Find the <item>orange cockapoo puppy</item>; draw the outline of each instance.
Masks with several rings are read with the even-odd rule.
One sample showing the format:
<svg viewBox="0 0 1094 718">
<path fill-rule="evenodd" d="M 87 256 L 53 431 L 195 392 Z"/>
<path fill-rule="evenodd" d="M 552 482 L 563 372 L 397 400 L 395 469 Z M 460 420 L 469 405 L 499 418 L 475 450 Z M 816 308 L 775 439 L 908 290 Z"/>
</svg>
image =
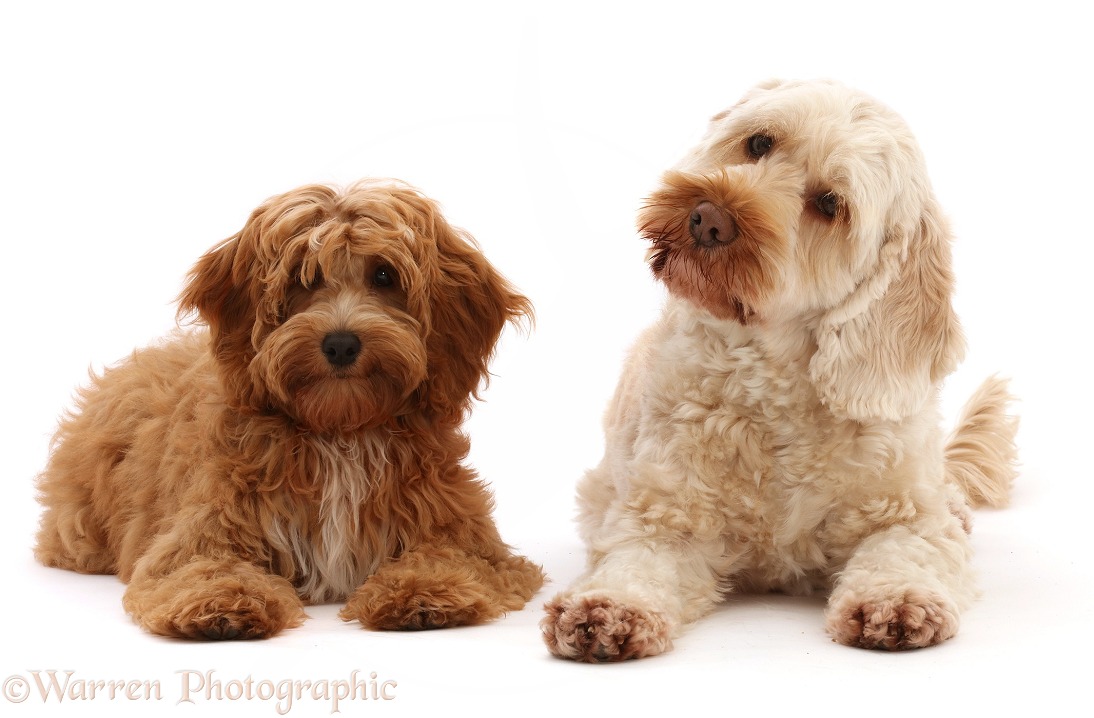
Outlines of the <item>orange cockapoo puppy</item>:
<svg viewBox="0 0 1094 718">
<path fill-rule="evenodd" d="M 304 621 L 304 604 L 345 600 L 342 617 L 376 629 L 423 629 L 482 622 L 523 606 L 543 583 L 542 570 L 504 545 L 491 518 L 492 497 L 464 463 L 470 444 L 460 428 L 505 323 L 530 316 L 531 304 L 496 272 L 465 233 L 448 225 L 434 202 L 400 183 L 365 181 L 344 190 L 309 185 L 270 199 L 255 210 L 242 230 L 204 255 L 190 273 L 180 301 L 180 315 L 196 312 L 209 328 L 176 335 L 109 369 L 82 393 L 78 408 L 63 420 L 39 485 L 44 511 L 35 555 L 45 564 L 90 573 L 116 573 L 128 584 L 123 603 L 136 622 L 157 635 L 210 639 L 265 638 Z"/>
<path fill-rule="evenodd" d="M 603 460 L 579 485 L 580 529 L 588 547 L 588 571 L 550 602 L 542 626 L 548 648 L 559 656 L 596 663 L 664 653 L 684 627 L 708 613 L 728 592 L 827 593 L 826 630 L 840 643 L 868 648 L 905 649 L 934 645 L 954 635 L 975 591 L 966 535 L 970 506 L 1005 504 L 1013 476 L 1015 420 L 1008 415 L 1005 383 L 989 379 L 968 403 L 964 418 L 948 441 L 940 430 L 939 386 L 961 359 L 965 343 L 951 303 L 950 235 L 913 136 L 901 118 L 876 100 L 835 82 L 770 82 L 760 86 L 712 120 L 704 140 L 665 176 L 639 217 L 642 232 L 651 242 L 650 267 L 671 295 L 661 316 L 634 346 L 605 421 L 606 448 Z"/>
</svg>

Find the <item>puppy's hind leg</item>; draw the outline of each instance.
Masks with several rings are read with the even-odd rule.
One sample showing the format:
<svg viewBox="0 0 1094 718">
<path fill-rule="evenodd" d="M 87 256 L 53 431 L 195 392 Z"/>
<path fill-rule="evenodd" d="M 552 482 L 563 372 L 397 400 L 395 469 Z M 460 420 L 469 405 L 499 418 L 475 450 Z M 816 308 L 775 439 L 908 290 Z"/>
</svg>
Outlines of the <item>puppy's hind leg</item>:
<svg viewBox="0 0 1094 718">
<path fill-rule="evenodd" d="M 113 554 L 107 544 L 106 538 L 94 516 L 89 499 L 65 505 L 54 503 L 48 506 L 42 516 L 34 550 L 35 557 L 43 565 L 92 574 L 113 574 L 117 572 L 117 565 Z"/>
<path fill-rule="evenodd" d="M 109 423 L 93 411 L 94 407 L 85 414 L 78 414 L 63 422 L 54 440 L 54 448 L 46 468 L 38 478 L 39 499 L 45 508 L 41 518 L 34 551 L 35 557 L 44 565 L 87 573 L 115 574 L 119 569 L 116 547 L 111 545 L 111 509 L 116 509 L 127 497 L 119 496 L 111 481 L 111 474 L 124 455 L 124 444 L 110 436 L 95 425 Z M 114 525 L 114 535 L 124 532 L 126 527 Z"/>
</svg>

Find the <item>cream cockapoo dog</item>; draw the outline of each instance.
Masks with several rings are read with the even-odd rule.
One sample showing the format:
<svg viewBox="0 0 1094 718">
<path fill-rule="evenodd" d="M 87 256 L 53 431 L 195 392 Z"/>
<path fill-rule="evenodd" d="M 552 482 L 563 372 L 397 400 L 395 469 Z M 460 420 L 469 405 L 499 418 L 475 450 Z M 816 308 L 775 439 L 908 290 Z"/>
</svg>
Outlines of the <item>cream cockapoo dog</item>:
<svg viewBox="0 0 1094 718">
<path fill-rule="evenodd" d="M 662 315 L 634 346 L 606 417 L 606 456 L 579 484 L 580 531 L 590 550 L 587 572 L 549 603 L 542 627 L 548 648 L 559 656 L 588 661 L 611 661 L 661 654 L 682 627 L 709 612 L 726 593 L 739 591 L 828 592 L 827 629 L 840 643 L 871 648 L 902 649 L 929 646 L 955 635 L 960 613 L 975 596 L 967 537 L 969 505 L 1005 503 L 1013 476 L 1015 420 L 1007 416 L 1005 384 L 990 379 L 969 402 L 957 431 L 944 443 L 937 398 L 941 381 L 963 358 L 963 337 L 951 305 L 950 236 L 931 189 L 918 146 L 901 118 L 869 97 L 831 82 L 773 82 L 759 86 L 712 121 L 704 139 L 663 180 L 640 215 L 641 231 L 652 243 L 648 262 L 671 294 Z"/>
</svg>

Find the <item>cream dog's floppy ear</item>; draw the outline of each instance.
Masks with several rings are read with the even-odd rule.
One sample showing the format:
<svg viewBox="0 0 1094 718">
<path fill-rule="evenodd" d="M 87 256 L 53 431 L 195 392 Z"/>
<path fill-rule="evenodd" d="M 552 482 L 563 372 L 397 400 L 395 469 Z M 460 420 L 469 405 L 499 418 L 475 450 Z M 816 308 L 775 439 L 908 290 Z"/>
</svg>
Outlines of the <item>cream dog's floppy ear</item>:
<svg viewBox="0 0 1094 718">
<path fill-rule="evenodd" d="M 816 335 L 818 349 L 810 364 L 810 377 L 826 405 L 837 415 L 860 421 L 879 420 L 899 420 L 918 411 L 938 381 L 952 371 L 964 356 L 964 339 L 951 303 L 953 285 L 948 228 L 932 197 L 927 202 L 917 226 L 891 232 L 882 248 L 877 271 L 865 280 L 845 302 L 828 312 L 822 319 Z"/>
</svg>

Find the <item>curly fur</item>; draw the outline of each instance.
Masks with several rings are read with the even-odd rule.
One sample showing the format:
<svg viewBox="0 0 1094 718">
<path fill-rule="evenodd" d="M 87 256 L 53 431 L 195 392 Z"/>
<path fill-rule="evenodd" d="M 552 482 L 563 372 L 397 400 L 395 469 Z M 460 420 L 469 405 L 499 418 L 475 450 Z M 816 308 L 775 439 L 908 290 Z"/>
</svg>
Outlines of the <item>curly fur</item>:
<svg viewBox="0 0 1094 718">
<path fill-rule="evenodd" d="M 543 583 L 542 571 L 503 544 L 491 519 L 491 494 L 463 462 L 470 447 L 460 428 L 504 324 L 530 316 L 532 306 L 489 265 L 468 235 L 448 225 L 433 202 L 402 184 L 365 181 L 343 191 L 313 184 L 273 198 L 255 210 L 242 230 L 205 254 L 191 271 L 180 300 L 180 316 L 195 313 L 207 327 L 177 334 L 109 369 L 81 393 L 78 407 L 61 422 L 48 465 L 38 480 L 44 511 L 35 554 L 46 565 L 93 573 L 116 573 L 128 584 L 123 603 L 138 623 L 155 634 L 195 638 L 262 638 L 304 621 L 303 604 L 348 600 L 341 616 L 372 628 L 426 628 L 482 622 L 521 607 Z M 337 349 L 327 338 L 351 334 L 360 344 Z"/>
<path fill-rule="evenodd" d="M 1002 381 L 992 379 L 970 402 L 965 416 L 947 445 L 942 440 L 937 402 L 940 383 L 963 357 L 963 338 L 951 305 L 950 238 L 913 137 L 898 116 L 867 96 L 830 82 L 770 82 L 753 89 L 737 105 L 713 118 L 706 136 L 664 179 L 638 217 L 641 231 L 650 241 L 649 265 L 670 295 L 662 315 L 634 346 L 605 419 L 606 449 L 602 462 L 579 483 L 579 526 L 589 552 L 587 572 L 550 602 L 541 625 L 547 645 L 556 656 L 595 662 L 654 655 L 668 649 L 681 628 L 708 613 L 728 591 L 828 592 L 827 629 L 841 644 L 898 650 L 933 645 L 955 634 L 960 613 L 975 597 L 967 538 L 969 503 L 1002 504 L 1013 477 L 1015 421 L 1005 413 L 1009 399 Z M 697 232 L 713 217 L 722 217 L 718 242 Z"/>
</svg>

